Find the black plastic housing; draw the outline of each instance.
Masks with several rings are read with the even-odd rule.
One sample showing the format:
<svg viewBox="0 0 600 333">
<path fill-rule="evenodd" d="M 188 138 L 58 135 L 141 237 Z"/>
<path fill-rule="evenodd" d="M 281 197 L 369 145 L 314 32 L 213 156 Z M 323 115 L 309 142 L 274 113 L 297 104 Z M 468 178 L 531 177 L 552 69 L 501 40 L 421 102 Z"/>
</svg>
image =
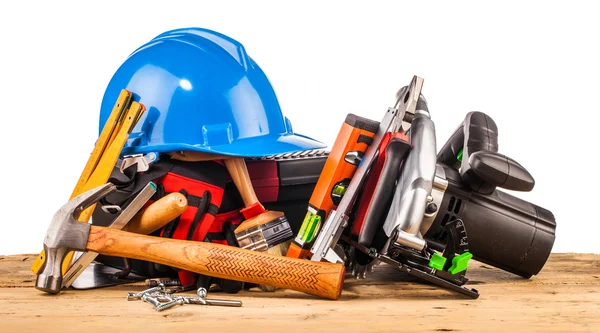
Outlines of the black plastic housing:
<svg viewBox="0 0 600 333">
<path fill-rule="evenodd" d="M 484 194 L 491 194 L 496 187 L 519 191 L 529 191 L 533 189 L 535 183 L 533 178 L 526 169 L 514 160 L 504 155 L 498 153 L 498 129 L 492 118 L 482 112 L 474 111 L 468 113 L 463 121 L 441 149 L 437 157 L 438 162 L 460 172 L 463 183 L 468 184 L 474 191 Z M 462 159 L 457 158 L 462 152 Z"/>
<path fill-rule="evenodd" d="M 441 250 L 446 242 L 446 236 L 441 227 L 449 221 L 459 218 L 463 220 L 468 236 L 470 251 L 476 260 L 527 278 L 537 274 L 542 268 L 548 259 L 554 243 L 556 223 L 553 214 L 548 210 L 525 201 L 497 189 L 488 195 L 481 194 L 474 191 L 462 182 L 460 173 L 450 167 L 443 166 L 448 184 L 438 213 L 432 225 L 424 237 L 435 247 Z"/>
</svg>

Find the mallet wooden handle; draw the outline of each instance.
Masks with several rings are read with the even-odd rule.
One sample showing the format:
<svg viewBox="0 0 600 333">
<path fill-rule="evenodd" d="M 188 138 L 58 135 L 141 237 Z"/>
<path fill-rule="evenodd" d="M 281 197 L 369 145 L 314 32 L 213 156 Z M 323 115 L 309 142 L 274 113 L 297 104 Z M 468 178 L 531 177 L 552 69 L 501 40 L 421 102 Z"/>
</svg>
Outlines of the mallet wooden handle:
<svg viewBox="0 0 600 333">
<path fill-rule="evenodd" d="M 182 193 L 174 192 L 163 197 L 153 203 L 135 215 L 122 229 L 124 231 L 133 232 L 141 234 L 149 234 L 160 228 L 180 215 L 187 209 L 188 203 L 186 198 Z"/>
<path fill-rule="evenodd" d="M 273 286 L 295 290 L 331 299 L 339 299 L 342 290 L 344 271 L 344 265 L 321 262 L 317 262 L 272 255 L 260 252 L 241 249 L 234 247 L 211 243 L 169 239 L 135 234 L 103 227 L 91 226 L 86 249 L 105 255 L 125 257 L 153 262 L 202 274 L 215 277 Z"/>
<path fill-rule="evenodd" d="M 223 160 L 227 169 L 231 176 L 242 198 L 246 207 L 247 207 L 258 202 L 258 199 L 253 188 L 251 180 L 248 173 L 247 167 L 243 158 L 236 157 Z"/>
</svg>

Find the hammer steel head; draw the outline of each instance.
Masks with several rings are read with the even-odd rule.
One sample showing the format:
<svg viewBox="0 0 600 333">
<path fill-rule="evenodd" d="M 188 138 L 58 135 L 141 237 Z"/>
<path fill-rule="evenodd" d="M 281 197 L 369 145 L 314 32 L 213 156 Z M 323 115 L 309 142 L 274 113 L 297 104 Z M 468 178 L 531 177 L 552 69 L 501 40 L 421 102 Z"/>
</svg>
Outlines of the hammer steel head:
<svg viewBox="0 0 600 333">
<path fill-rule="evenodd" d="M 83 193 L 72 199 L 60 208 L 55 214 L 51 222 L 45 237 L 44 244 L 45 259 L 44 264 L 37 277 L 36 282 L 36 289 L 54 294 L 59 293 L 62 286 L 62 263 L 67 253 L 72 250 L 85 251 L 90 230 L 90 224 L 77 221 L 83 211 L 97 202 L 109 194 L 116 190 L 116 186 L 110 183 L 107 183 Z"/>
</svg>

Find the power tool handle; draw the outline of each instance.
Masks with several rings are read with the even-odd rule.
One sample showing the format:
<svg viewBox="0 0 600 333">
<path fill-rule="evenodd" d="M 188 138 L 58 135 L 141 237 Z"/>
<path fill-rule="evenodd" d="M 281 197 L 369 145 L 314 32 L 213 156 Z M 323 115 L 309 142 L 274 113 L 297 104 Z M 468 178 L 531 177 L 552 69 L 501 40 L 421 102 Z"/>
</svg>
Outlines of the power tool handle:
<svg viewBox="0 0 600 333">
<path fill-rule="evenodd" d="M 343 265 L 297 259 L 271 255 L 263 252 L 253 251 L 212 243 L 170 239 L 141 235 L 103 227 L 91 226 L 86 249 L 105 255 L 125 257 L 157 263 L 214 277 L 272 286 L 290 289 L 330 299 L 338 299 L 341 294 L 345 269 Z"/>
<path fill-rule="evenodd" d="M 481 112 L 469 112 L 463 121 L 440 150 L 437 156 L 437 162 L 450 167 L 455 170 L 468 166 L 468 159 L 471 154 L 482 150 L 496 152 L 498 151 L 498 130 L 496 125 L 492 118 Z M 462 149 L 462 158 L 459 158 L 459 154 Z"/>
<path fill-rule="evenodd" d="M 385 147 L 381 147 L 379 157 L 384 160 L 378 175 L 373 174 L 369 177 L 379 177 L 372 180 L 375 183 L 371 198 L 364 198 L 364 200 L 370 200 L 358 237 L 359 244 L 370 247 L 373 239 L 379 227 L 386 218 L 386 214 L 389 210 L 394 192 L 395 185 L 400 173 L 402 163 L 406 158 L 411 148 L 408 138 L 394 137 Z M 370 185 L 371 178 L 367 180 L 365 188 Z"/>
<path fill-rule="evenodd" d="M 457 171 L 459 170 L 463 183 L 468 184 L 472 190 L 482 194 L 490 194 L 498 187 L 518 191 L 529 191 L 534 188 L 535 181 L 526 169 L 514 160 L 504 155 L 498 153 L 498 129 L 492 118 L 481 112 L 469 112 L 462 123 L 439 152 L 437 156 L 438 163 L 443 164 Z"/>
</svg>

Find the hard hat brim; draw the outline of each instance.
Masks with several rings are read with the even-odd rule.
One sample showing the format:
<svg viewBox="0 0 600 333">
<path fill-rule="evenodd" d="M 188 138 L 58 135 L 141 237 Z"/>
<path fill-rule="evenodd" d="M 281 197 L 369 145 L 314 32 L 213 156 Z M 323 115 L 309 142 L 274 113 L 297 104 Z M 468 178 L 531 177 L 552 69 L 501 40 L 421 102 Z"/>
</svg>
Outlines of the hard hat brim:
<svg viewBox="0 0 600 333">
<path fill-rule="evenodd" d="M 268 135 L 235 140 L 229 144 L 210 146 L 195 145 L 178 143 L 176 144 L 163 144 L 147 146 L 127 146 L 122 150 L 122 155 L 156 153 L 163 153 L 181 151 L 195 151 L 232 156 L 251 157 L 261 157 L 287 153 L 305 150 L 326 148 L 328 146 L 321 142 L 299 134 L 286 134 L 278 136 Z"/>
</svg>

